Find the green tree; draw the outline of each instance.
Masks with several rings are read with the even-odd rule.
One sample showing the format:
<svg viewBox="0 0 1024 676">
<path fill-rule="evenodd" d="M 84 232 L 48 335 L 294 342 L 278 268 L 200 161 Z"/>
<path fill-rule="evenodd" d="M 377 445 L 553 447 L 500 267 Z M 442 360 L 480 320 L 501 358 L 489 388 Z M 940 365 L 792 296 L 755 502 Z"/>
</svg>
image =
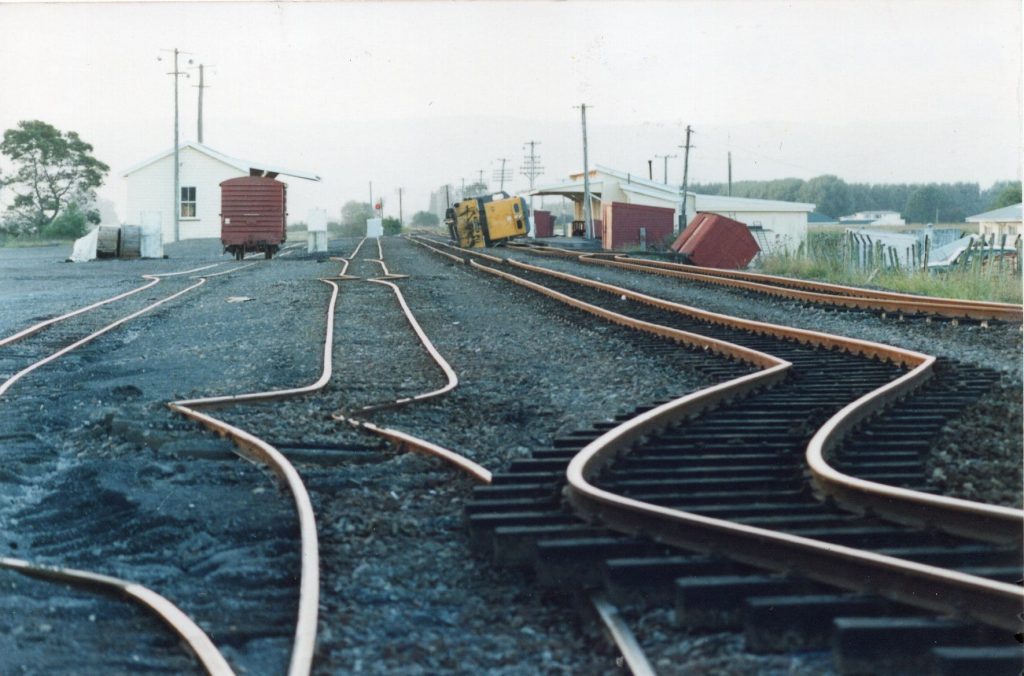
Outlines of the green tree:
<svg viewBox="0 0 1024 676">
<path fill-rule="evenodd" d="M 439 226 L 440 220 L 436 214 L 428 211 L 417 211 L 412 217 L 411 222 L 411 226 L 429 228 Z"/>
<path fill-rule="evenodd" d="M 385 217 L 382 221 L 382 226 L 384 235 L 396 235 L 400 234 L 402 229 L 400 221 L 396 218 L 392 217 Z"/>
<path fill-rule="evenodd" d="M 816 211 L 835 218 L 849 214 L 851 206 L 847 184 L 841 179 L 833 175 L 823 175 L 808 180 L 799 188 L 800 201 L 814 203 Z"/>
<path fill-rule="evenodd" d="M 84 141 L 74 131 L 62 132 L 44 121 L 19 121 L 17 128 L 5 130 L 0 152 L 12 161 L 14 170 L 2 183 L 14 189 L 15 194 L 6 219 L 7 227 L 21 232 L 38 233 L 46 226 L 50 226 L 70 203 L 91 204 L 95 199 L 94 190 L 102 184 L 109 167 L 92 156 L 93 147 Z"/>
<path fill-rule="evenodd" d="M 374 212 L 371 206 L 368 202 L 349 201 L 342 207 L 341 212 L 342 226 L 349 229 L 362 227 L 365 231 L 366 220 L 374 217 Z"/>
<path fill-rule="evenodd" d="M 915 223 L 942 222 L 949 205 L 947 195 L 936 183 L 918 187 L 911 192 L 902 213 L 909 223 Z"/>
<path fill-rule="evenodd" d="M 1022 187 L 1021 183 L 1016 183 L 1005 187 L 991 204 L 990 209 L 996 209 L 1022 203 Z"/>
</svg>

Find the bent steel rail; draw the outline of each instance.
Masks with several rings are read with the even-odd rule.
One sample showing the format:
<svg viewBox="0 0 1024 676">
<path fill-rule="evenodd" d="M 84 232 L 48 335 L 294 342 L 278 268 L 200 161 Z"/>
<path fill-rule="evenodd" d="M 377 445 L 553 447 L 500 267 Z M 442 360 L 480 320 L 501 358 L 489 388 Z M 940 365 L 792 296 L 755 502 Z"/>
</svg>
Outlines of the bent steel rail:
<svg viewBox="0 0 1024 676">
<path fill-rule="evenodd" d="M 1021 321 L 1024 317 L 1024 309 L 1020 306 L 1002 306 L 985 302 L 961 301 L 954 299 L 918 297 L 899 300 L 879 295 L 866 295 L 871 292 L 865 289 L 863 295 L 847 295 L 803 290 L 709 273 L 707 268 L 700 268 L 700 273 L 667 266 L 676 265 L 656 261 L 654 265 L 637 263 L 634 258 L 627 263 L 620 256 L 613 260 L 591 256 L 579 256 L 579 262 L 678 278 L 730 287 L 788 299 L 866 310 L 878 310 L 895 313 L 918 313 L 955 319 L 966 318 L 981 320 L 997 319 L 1007 321 Z"/>
<path fill-rule="evenodd" d="M 897 522 L 924 527 L 933 527 L 965 537 L 995 542 L 1019 542 L 1024 534 L 1024 510 L 1010 508 L 898 488 L 853 477 L 840 472 L 827 463 L 827 454 L 839 439 L 855 425 L 869 415 L 920 386 L 931 376 L 936 357 L 905 349 L 874 342 L 724 315 L 664 300 L 619 287 L 516 261 L 508 261 L 512 266 L 535 271 L 607 291 L 663 309 L 733 328 L 799 341 L 806 344 L 841 350 L 902 364 L 910 369 L 907 373 L 843 408 L 829 419 L 808 444 L 807 461 L 819 494 L 830 496 L 846 508 L 860 512 L 870 512 Z"/>
<path fill-rule="evenodd" d="M 966 615 L 986 624 L 1014 631 L 1020 630 L 1019 612 L 1024 602 L 1024 591 L 1020 587 L 843 546 L 739 524 L 641 502 L 604 491 L 588 481 L 618 456 L 628 453 L 642 437 L 763 384 L 767 374 L 783 378 L 789 364 L 778 364 L 663 404 L 604 433 L 581 450 L 568 466 L 566 495 L 578 513 L 626 534 L 644 534 L 658 541 L 694 550 L 723 552 L 740 561 L 780 572 L 798 572 L 809 578 L 851 590 L 872 593 L 935 612 Z M 520 263 L 512 264 L 622 294 L 632 299 L 743 328 L 898 361 L 912 367 L 909 373 L 851 404 L 831 418 L 818 434 L 831 436 L 843 421 L 852 426 L 851 410 L 865 411 L 862 400 L 888 399 L 917 386 L 929 375 L 935 358 L 890 346 L 708 313 L 608 285 Z M 880 500 L 901 503 L 912 511 L 923 503 L 945 515 L 954 514 L 954 524 L 941 523 L 957 533 L 966 520 L 982 526 L 988 533 L 997 532 L 1019 540 L 1024 512 L 907 491 L 899 495 L 887 494 Z M 502 277 L 515 277 L 472 261 L 474 267 Z M 516 283 L 533 288 L 539 286 L 520 278 Z M 873 491 L 867 499 L 873 504 L 880 499 Z M 841 474 L 838 480 L 843 485 L 852 478 Z M 550 290 L 546 293 L 556 298 L 564 295 Z M 827 480 L 819 480 L 819 485 L 832 486 Z"/>
<path fill-rule="evenodd" d="M 615 260 L 626 261 L 649 266 L 693 271 L 711 275 L 762 282 L 772 285 L 792 287 L 858 297 L 888 299 L 900 301 L 918 301 L 954 305 L 972 305 L 980 307 L 1021 312 L 1024 308 L 1019 304 L 920 295 L 825 282 L 742 270 L 733 270 L 635 258 L 627 255 L 614 256 Z"/>
<path fill-rule="evenodd" d="M 284 455 L 274 447 L 256 436 L 195 409 L 232 404 L 276 400 L 317 391 L 326 386 L 331 377 L 335 309 L 339 288 L 335 281 L 321 280 L 333 288 L 328 305 L 321 376 L 309 385 L 277 390 L 243 394 L 182 400 L 168 403 L 170 409 L 199 422 L 219 435 L 229 437 L 236 445 L 238 454 L 251 461 L 267 466 L 286 484 L 292 494 L 300 526 L 300 585 L 298 613 L 288 673 L 292 676 L 300 676 L 310 673 L 315 648 L 319 599 L 319 546 L 314 513 L 309 495 L 297 471 Z"/>
<path fill-rule="evenodd" d="M 74 569 L 34 564 L 18 559 L 0 557 L 0 567 L 15 571 L 24 575 L 98 589 L 105 593 L 123 596 L 140 605 L 158 617 L 186 643 L 206 671 L 213 676 L 231 676 L 235 673 L 204 631 L 173 603 L 161 595 L 141 585 L 106 575 Z"/>
</svg>

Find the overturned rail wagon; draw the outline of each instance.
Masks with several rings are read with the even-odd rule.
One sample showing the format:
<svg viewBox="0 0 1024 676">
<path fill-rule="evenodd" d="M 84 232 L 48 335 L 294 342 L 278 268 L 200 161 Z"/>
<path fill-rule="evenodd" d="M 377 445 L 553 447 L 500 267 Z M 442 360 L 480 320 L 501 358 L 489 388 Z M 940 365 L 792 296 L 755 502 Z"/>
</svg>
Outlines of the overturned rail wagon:
<svg viewBox="0 0 1024 676">
<path fill-rule="evenodd" d="M 263 252 L 266 258 L 271 258 L 286 240 L 286 228 L 287 206 L 286 202 L 287 184 L 268 177 L 247 176 L 227 180 L 221 183 L 221 240 L 225 252 L 232 253 L 239 261 L 249 252 Z"/>
</svg>

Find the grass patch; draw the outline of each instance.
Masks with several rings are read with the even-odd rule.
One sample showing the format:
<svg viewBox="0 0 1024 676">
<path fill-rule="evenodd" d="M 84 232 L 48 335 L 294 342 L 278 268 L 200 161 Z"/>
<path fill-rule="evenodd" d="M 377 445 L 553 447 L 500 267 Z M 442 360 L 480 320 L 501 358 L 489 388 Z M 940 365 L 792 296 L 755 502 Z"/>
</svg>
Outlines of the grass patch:
<svg viewBox="0 0 1024 676">
<path fill-rule="evenodd" d="M 899 270 L 880 268 L 859 268 L 848 264 L 844 257 L 842 245 L 843 232 L 831 230 L 810 231 L 806 245 L 797 254 L 783 253 L 760 256 L 759 269 L 766 273 L 854 286 L 869 287 L 927 296 L 1014 303 L 1022 303 L 1022 278 L 1019 270 L 1015 272 L 1007 266 L 1002 269 L 997 265 L 986 267 L 977 266 L 953 268 L 945 271 Z"/>
<path fill-rule="evenodd" d="M 13 236 L 0 234 L 0 247 L 5 248 L 22 248 L 72 245 L 76 238 L 62 238 L 31 236 Z"/>
</svg>

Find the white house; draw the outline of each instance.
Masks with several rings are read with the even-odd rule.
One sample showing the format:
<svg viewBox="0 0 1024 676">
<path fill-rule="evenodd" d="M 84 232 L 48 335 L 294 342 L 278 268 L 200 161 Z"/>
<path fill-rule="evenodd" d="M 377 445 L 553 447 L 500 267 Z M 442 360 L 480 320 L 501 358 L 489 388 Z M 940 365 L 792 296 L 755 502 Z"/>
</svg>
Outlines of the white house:
<svg viewBox="0 0 1024 676">
<path fill-rule="evenodd" d="M 1006 234 L 1008 241 L 1013 241 L 1022 234 L 1022 222 L 1024 222 L 1024 210 L 1021 203 L 1018 204 L 1000 208 L 965 218 L 966 222 L 977 223 L 979 228 L 979 234 L 987 237 L 991 235 L 999 238 Z"/>
<path fill-rule="evenodd" d="M 245 176 L 272 176 L 285 175 L 316 181 L 321 178 L 313 173 L 294 171 L 230 157 L 199 143 L 189 141 L 179 145 L 179 194 L 174 201 L 174 153 L 172 148 L 133 166 L 122 173 L 127 182 L 127 206 L 126 223 L 144 225 L 161 224 L 164 242 L 175 242 L 174 221 L 174 208 L 179 210 L 178 239 L 220 237 L 220 183 L 227 179 Z"/>
<path fill-rule="evenodd" d="M 839 223 L 853 225 L 889 225 L 900 226 L 906 224 L 905 219 L 902 218 L 899 212 L 888 210 L 878 210 L 874 211 L 864 211 L 839 218 Z"/>
<path fill-rule="evenodd" d="M 763 250 L 786 249 L 793 251 L 807 238 L 808 214 L 814 210 L 815 204 L 700 194 L 687 191 L 686 220 L 688 224 L 698 212 L 715 213 L 748 224 Z M 653 181 L 644 177 L 611 169 L 599 165 L 589 172 L 592 212 L 595 216 L 601 213 L 601 203 L 620 202 L 670 208 L 675 211 L 677 221 L 682 200 L 680 187 Z M 583 220 L 583 173 L 569 176 L 569 182 L 539 188 L 527 193 L 533 195 L 561 195 L 574 201 L 576 220 Z"/>
</svg>

